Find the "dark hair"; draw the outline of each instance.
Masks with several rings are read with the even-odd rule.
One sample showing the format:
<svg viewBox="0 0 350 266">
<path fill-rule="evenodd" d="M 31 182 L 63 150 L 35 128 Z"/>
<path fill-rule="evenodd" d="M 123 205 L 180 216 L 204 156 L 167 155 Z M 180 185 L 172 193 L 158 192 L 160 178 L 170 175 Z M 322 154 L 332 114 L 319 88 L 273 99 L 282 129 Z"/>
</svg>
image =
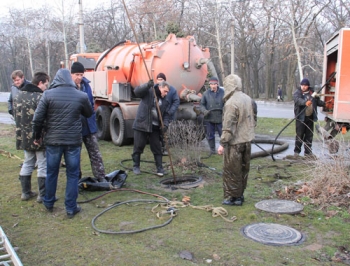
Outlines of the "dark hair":
<svg viewBox="0 0 350 266">
<path fill-rule="evenodd" d="M 40 80 L 42 83 L 46 83 L 45 82 L 50 80 L 50 79 L 49 75 L 44 72 L 36 72 L 34 75 L 32 80 L 31 83 L 37 86 L 38 84 L 39 86 Z"/>
</svg>

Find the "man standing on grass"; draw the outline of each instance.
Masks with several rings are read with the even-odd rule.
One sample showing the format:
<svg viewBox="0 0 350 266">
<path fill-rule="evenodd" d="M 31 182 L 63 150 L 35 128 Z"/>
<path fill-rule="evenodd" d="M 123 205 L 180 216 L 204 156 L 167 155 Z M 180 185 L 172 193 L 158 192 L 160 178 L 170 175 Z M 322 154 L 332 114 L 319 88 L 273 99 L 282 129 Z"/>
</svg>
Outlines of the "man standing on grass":
<svg viewBox="0 0 350 266">
<path fill-rule="evenodd" d="M 35 167 L 36 162 L 38 166 L 37 173 L 37 178 L 39 190 L 39 194 L 37 198 L 37 202 L 41 203 L 45 193 L 46 167 L 45 145 L 35 145 L 32 136 L 32 127 L 31 123 L 36 109 L 43 92 L 47 89 L 49 82 L 49 76 L 43 72 L 35 73 L 31 83 L 27 83 L 14 99 L 14 113 L 16 125 L 16 146 L 17 150 L 24 150 L 25 159 L 21 168 L 19 177 L 22 188 L 21 200 L 25 201 L 37 195 L 35 192 L 31 191 L 31 177 Z"/>
<path fill-rule="evenodd" d="M 96 134 L 97 130 L 96 117 L 95 111 L 93 111 L 93 115 L 87 119 L 85 116 L 81 116 L 82 124 L 82 132 L 83 142 L 85 146 L 88 153 L 90 159 L 91 167 L 94 177 L 100 182 L 107 182 L 105 178 L 105 170 L 103 162 L 101 153 L 99 149 L 98 142 Z M 85 67 L 79 62 L 74 62 L 71 67 L 71 74 L 72 78 L 76 85 L 79 90 L 87 94 L 93 109 L 94 109 L 94 101 L 91 88 L 89 84 L 91 82 L 86 78 L 84 77 Z"/>
<path fill-rule="evenodd" d="M 224 80 L 225 93 L 224 98 L 225 105 L 223 111 L 223 130 L 220 141 L 221 145 L 218 150 L 218 154 L 224 154 L 223 179 L 224 200 L 221 204 L 228 205 L 241 206 L 244 201 L 244 190 L 246 189 L 249 171 L 250 170 L 251 142 L 255 136 L 254 129 L 256 125 L 256 106 L 254 101 L 246 94 L 242 92 L 242 83 L 240 77 L 231 73 Z"/>
<path fill-rule="evenodd" d="M 74 82 L 68 69 L 59 69 L 51 85 L 51 89 L 45 91 L 34 114 L 33 122 L 33 137 L 36 143 L 40 144 L 42 136 L 42 132 L 45 121 L 46 133 L 44 140 L 46 147 L 47 168 L 46 191 L 43 202 L 46 208 L 49 212 L 53 212 L 53 207 L 56 200 L 55 196 L 61 159 L 63 154 L 66 164 L 66 173 L 67 181 L 66 185 L 65 202 L 66 211 L 68 218 L 72 218 L 81 211 L 81 207 L 77 205 L 79 172 L 80 172 L 80 159 L 82 139 L 82 129 L 81 116 L 90 117 L 93 113 L 92 107 L 89 101 L 87 94 L 78 90 Z"/>
</svg>

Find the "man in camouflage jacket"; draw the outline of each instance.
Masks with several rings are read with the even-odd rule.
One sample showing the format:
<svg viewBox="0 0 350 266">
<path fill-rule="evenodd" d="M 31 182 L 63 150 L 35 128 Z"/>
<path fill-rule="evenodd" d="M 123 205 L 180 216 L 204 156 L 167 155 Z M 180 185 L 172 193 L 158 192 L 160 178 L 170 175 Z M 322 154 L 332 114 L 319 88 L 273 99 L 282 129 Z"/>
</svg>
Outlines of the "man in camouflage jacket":
<svg viewBox="0 0 350 266">
<path fill-rule="evenodd" d="M 27 200 L 37 195 L 35 192 L 31 191 L 31 177 L 36 161 L 38 166 L 37 173 L 38 184 L 39 190 L 39 194 L 36 201 L 42 203 L 42 198 L 45 194 L 46 164 L 45 147 L 42 145 L 38 146 L 34 144 L 34 140 L 32 136 L 32 126 L 31 124 L 34 114 L 36 108 L 42 95 L 43 91 L 47 89 L 49 82 L 49 76 L 43 72 L 38 72 L 34 74 L 32 82 L 25 85 L 19 92 L 14 100 L 14 113 L 16 125 L 16 146 L 17 150 L 24 150 L 25 157 L 24 162 L 21 168 L 19 178 L 21 182 L 22 190 L 21 200 Z"/>
</svg>

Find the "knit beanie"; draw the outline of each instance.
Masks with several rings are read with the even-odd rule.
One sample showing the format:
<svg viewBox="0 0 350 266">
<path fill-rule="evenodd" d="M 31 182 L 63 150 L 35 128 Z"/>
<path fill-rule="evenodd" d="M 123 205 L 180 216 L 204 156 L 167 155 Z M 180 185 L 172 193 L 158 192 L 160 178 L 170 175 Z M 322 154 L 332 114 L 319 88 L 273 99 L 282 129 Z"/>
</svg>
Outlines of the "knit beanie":
<svg viewBox="0 0 350 266">
<path fill-rule="evenodd" d="M 160 78 L 161 78 L 165 81 L 166 81 L 166 77 L 164 73 L 160 73 L 157 75 L 157 79 Z"/>
<path fill-rule="evenodd" d="M 310 86 L 309 80 L 306 78 L 302 79 L 302 81 L 300 83 L 300 85 L 305 85 Z"/>
<path fill-rule="evenodd" d="M 71 72 L 72 74 L 77 73 L 84 73 L 85 71 L 85 69 L 83 65 L 79 62 L 74 62 L 71 67 Z"/>
<path fill-rule="evenodd" d="M 212 77 L 209 79 L 209 83 L 214 83 L 218 84 L 219 83 L 218 78 L 214 77 Z"/>
</svg>

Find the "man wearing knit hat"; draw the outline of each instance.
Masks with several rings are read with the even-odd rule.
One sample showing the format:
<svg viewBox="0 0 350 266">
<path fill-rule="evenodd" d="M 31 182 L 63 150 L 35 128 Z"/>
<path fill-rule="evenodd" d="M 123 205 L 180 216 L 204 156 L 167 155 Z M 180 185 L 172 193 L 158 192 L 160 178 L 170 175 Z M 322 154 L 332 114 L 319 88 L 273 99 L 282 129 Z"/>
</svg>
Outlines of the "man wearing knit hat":
<svg viewBox="0 0 350 266">
<path fill-rule="evenodd" d="M 101 153 L 99 149 L 97 137 L 96 135 L 97 131 L 96 116 L 95 111 L 93 111 L 93 115 L 88 118 L 81 116 L 82 122 L 82 131 L 83 141 L 89 155 L 92 171 L 95 178 L 100 182 L 107 182 L 105 178 L 105 171 Z M 86 93 L 88 96 L 93 109 L 94 109 L 94 101 L 91 88 L 89 84 L 91 82 L 86 78 L 84 77 L 85 67 L 79 62 L 74 62 L 71 67 L 71 75 L 74 82 L 79 90 Z"/>
<path fill-rule="evenodd" d="M 173 86 L 169 86 L 169 91 L 165 98 L 169 103 L 168 107 L 166 111 L 168 113 L 169 117 L 169 123 L 175 119 L 175 115 L 177 110 L 180 103 L 180 100 L 178 94 L 176 90 Z M 159 73 L 156 78 L 157 85 L 156 83 L 155 86 L 156 88 L 161 82 L 166 81 L 166 77 L 164 73 Z M 163 135 L 165 133 L 164 131 L 162 135 L 161 133 L 161 139 L 162 149 L 163 155 L 167 155 L 167 152 L 165 148 L 164 138 Z M 167 130 L 162 130 L 165 131 Z"/>
<path fill-rule="evenodd" d="M 304 155 L 310 159 L 315 158 L 312 152 L 312 142 L 313 138 L 314 122 L 318 121 L 317 112 L 317 106 L 324 106 L 325 104 L 320 98 L 315 96 L 314 90 L 310 86 L 309 79 L 305 78 L 300 81 L 300 87 L 293 93 L 294 107 L 294 113 L 296 117 L 296 135 L 294 152 L 294 156 L 298 157 L 301 151 L 301 148 L 304 143 Z"/>
<path fill-rule="evenodd" d="M 211 77 L 209 80 L 210 89 L 204 92 L 200 103 L 202 112 L 204 113 L 204 121 L 206 125 L 206 136 L 210 149 L 211 154 L 216 154 L 215 141 L 215 132 L 216 130 L 221 138 L 222 131 L 222 116 L 223 102 L 224 92 L 223 88 L 220 88 L 218 79 L 215 77 Z"/>
</svg>

